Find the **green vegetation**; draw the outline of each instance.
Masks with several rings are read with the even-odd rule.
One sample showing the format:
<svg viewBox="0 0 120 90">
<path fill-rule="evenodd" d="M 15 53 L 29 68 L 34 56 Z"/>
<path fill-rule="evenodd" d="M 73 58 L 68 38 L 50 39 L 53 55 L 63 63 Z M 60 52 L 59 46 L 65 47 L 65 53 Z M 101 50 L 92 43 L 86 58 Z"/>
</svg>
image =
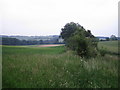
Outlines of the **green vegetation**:
<svg viewBox="0 0 120 90">
<path fill-rule="evenodd" d="M 33 38 L 33 40 L 31 40 L 32 39 L 32 36 L 30 40 L 29 39 L 28 40 L 25 40 L 23 39 L 21 40 L 20 37 L 22 37 L 22 36 L 19 37 L 19 39 L 17 39 L 17 37 L 16 38 L 11 38 L 11 36 L 8 36 L 8 37 L 2 37 L 2 40 L 1 41 L 3 42 L 1 43 L 2 45 L 40 45 L 40 44 L 60 44 L 60 42 L 58 41 L 58 38 L 59 36 L 57 36 L 55 37 L 53 36 L 53 37 L 51 37 L 50 40 L 49 37 L 45 36 L 46 37 L 46 40 L 44 39 L 43 40 L 40 40 L 40 37 L 38 37 L 36 36 L 36 40 L 34 40 L 35 37 Z M 15 37 L 14 35 L 13 37 Z M 0 39 L 1 39 L 1 36 Z M 23 36 L 24 37 L 24 36 Z M 26 36 L 27 37 L 27 36 Z M 42 37 L 42 36 L 41 36 Z M 42 39 L 42 38 L 41 38 Z"/>
<path fill-rule="evenodd" d="M 118 86 L 118 57 L 116 54 L 112 54 L 106 53 L 103 57 L 99 55 L 97 57 L 93 58 L 85 59 L 87 58 L 82 58 L 77 55 L 72 51 L 66 51 L 66 49 L 64 46 L 50 47 L 46 47 L 20 46 L 4 46 L 2 47 L 3 51 L 3 56 L 2 65 L 3 71 L 2 75 L 3 83 L 2 81 L 3 88 L 69 88 L 117 88 Z M 111 51 L 116 52 L 118 51 L 113 51 L 112 48 L 115 48 L 116 44 L 116 42 L 99 42 L 99 47 L 106 47 L 106 51 L 112 50 Z M 111 43 L 111 44 L 107 44 L 107 43 Z"/>
<path fill-rule="evenodd" d="M 83 27 L 84 26 L 79 25 L 78 23 L 70 22 L 71 23 L 67 23 L 64 27 L 65 28 L 60 29 L 62 30 L 61 32 L 61 36 L 64 40 L 66 44 L 67 47 L 72 50 L 76 52 L 79 56 L 83 57 L 87 57 L 87 58 L 91 57 L 95 57 L 97 54 L 97 42 L 96 38 L 92 35 L 91 31 L 89 30 L 86 31 Z"/>
<path fill-rule="evenodd" d="M 113 54 L 117 54 L 118 56 L 118 41 L 104 41 L 106 42 L 102 41 L 104 42 L 100 42 L 98 43 L 98 47 L 100 50 L 104 50 L 105 52 L 111 54 L 109 53 Z"/>
</svg>

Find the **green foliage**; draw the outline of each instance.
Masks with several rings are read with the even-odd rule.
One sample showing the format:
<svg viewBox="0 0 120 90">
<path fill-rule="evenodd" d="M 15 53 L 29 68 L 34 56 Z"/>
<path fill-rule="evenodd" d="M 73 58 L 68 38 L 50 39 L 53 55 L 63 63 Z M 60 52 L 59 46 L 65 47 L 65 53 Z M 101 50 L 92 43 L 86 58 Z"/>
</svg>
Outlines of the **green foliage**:
<svg viewBox="0 0 120 90">
<path fill-rule="evenodd" d="M 97 41 L 93 35 L 92 35 L 90 30 L 88 30 L 86 31 L 82 26 L 77 23 L 77 24 L 72 22 L 67 24 L 66 24 L 64 28 L 65 29 L 62 29 L 61 35 L 63 38 L 64 40 L 65 38 L 66 46 L 68 47 L 76 52 L 77 52 L 78 55 L 82 57 L 89 57 L 96 56 L 97 54 Z M 74 25 L 74 29 L 73 27 Z"/>
<path fill-rule="evenodd" d="M 102 41 L 98 43 L 98 48 L 99 52 L 103 53 L 104 54 L 110 54 L 119 55 L 119 51 L 118 53 L 119 49 L 118 51 L 119 47 L 118 49 L 119 45 L 118 47 L 119 43 L 118 45 L 119 41 L 106 41 L 102 42 Z M 104 56 L 104 55 L 103 54 L 103 56 Z"/>
<path fill-rule="evenodd" d="M 50 40 L 49 39 L 49 37 L 45 36 L 47 37 L 45 38 L 46 40 L 37 40 L 37 37 L 35 41 L 33 37 L 33 41 L 32 39 L 28 40 L 30 39 L 26 40 L 21 40 L 16 38 L 12 38 L 8 36 L 9 37 L 4 37 L 0 38 L 2 42 L 0 42 L 0 46 L 1 44 L 4 45 L 33 45 L 46 44 L 58 44 L 61 42 L 58 42 L 58 36 L 54 37 L 50 37 Z M 41 35 L 41 39 L 44 39 L 42 37 Z M 24 37 L 24 36 L 23 35 L 23 37 Z M 39 37 L 39 39 L 40 39 L 40 38 Z M 47 39 L 48 39 L 48 40 L 47 40 Z"/>
<path fill-rule="evenodd" d="M 104 57 L 98 56 L 94 58 L 90 58 L 88 59 L 79 57 L 79 56 L 74 54 L 72 53 L 74 52 L 70 51 L 65 52 L 65 48 L 64 46 L 52 47 L 45 47 L 43 48 L 35 46 L 3 46 L 3 54 L 2 59 L 3 57 L 2 64 L 2 87 L 5 88 L 118 88 L 118 57 L 114 55 L 105 55 Z"/>
<path fill-rule="evenodd" d="M 82 26 L 77 23 L 71 22 L 69 23 L 68 23 L 64 26 L 65 27 L 60 30 L 62 30 L 61 35 L 61 36 L 65 41 L 70 37 L 73 35 L 76 30 L 82 28 L 80 29 L 84 29 Z"/>
<path fill-rule="evenodd" d="M 79 56 L 83 57 L 87 57 L 96 56 L 97 54 L 97 52 L 96 43 L 95 43 L 91 41 L 93 39 L 87 38 L 83 37 L 85 36 L 80 35 L 76 35 L 74 36 L 69 38 L 67 42 L 68 42 L 68 47 L 75 51 Z"/>
<path fill-rule="evenodd" d="M 105 56 L 106 52 L 107 54 L 106 49 L 102 48 L 101 48 L 99 51 L 101 56 Z"/>
</svg>

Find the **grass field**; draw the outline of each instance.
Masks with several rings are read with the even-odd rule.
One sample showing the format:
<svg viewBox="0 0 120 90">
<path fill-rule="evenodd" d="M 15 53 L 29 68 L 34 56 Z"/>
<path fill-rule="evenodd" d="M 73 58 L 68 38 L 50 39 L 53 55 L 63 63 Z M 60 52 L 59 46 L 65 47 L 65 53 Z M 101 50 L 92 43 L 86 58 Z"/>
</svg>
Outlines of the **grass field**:
<svg viewBox="0 0 120 90">
<path fill-rule="evenodd" d="M 118 86 L 118 57 L 116 54 L 112 54 L 114 55 L 107 53 L 104 57 L 98 56 L 96 58 L 84 59 L 86 58 L 81 58 L 73 53 L 72 51 L 66 51 L 65 47 L 63 46 L 51 47 L 21 46 L 2 46 L 3 51 L 2 52 L 2 66 L 3 70 L 2 74 L 2 82 L 3 88 L 117 88 Z M 98 46 L 100 50 L 102 48 L 100 47 L 106 48 L 107 51 L 113 52 L 117 52 L 117 49 L 116 42 L 100 42 Z M 114 45 L 111 44 L 115 43 L 114 44 Z"/>
<path fill-rule="evenodd" d="M 118 41 L 104 41 L 106 42 L 102 41 L 104 42 L 99 42 L 98 45 L 99 49 L 104 49 L 110 53 L 114 54 L 118 54 L 118 44 L 119 46 Z"/>
</svg>

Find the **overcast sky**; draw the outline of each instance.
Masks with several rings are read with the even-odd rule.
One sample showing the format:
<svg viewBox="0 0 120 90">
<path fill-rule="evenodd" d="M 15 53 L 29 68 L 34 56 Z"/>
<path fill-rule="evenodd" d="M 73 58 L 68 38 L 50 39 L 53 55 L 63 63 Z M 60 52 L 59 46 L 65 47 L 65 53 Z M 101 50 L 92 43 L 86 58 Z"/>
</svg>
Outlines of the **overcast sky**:
<svg viewBox="0 0 120 90">
<path fill-rule="evenodd" d="M 86 30 L 91 30 L 92 34 L 96 36 L 111 36 L 112 34 L 117 36 L 118 32 L 118 1 L 120 0 L 1 0 L 0 3 L 0 27 L 1 31 L 0 34 L 9 35 L 33 35 L 31 36 L 38 35 L 36 36 L 43 35 L 59 35 L 61 30 L 65 25 L 66 23 L 73 22 L 78 23 L 83 26 Z"/>
</svg>

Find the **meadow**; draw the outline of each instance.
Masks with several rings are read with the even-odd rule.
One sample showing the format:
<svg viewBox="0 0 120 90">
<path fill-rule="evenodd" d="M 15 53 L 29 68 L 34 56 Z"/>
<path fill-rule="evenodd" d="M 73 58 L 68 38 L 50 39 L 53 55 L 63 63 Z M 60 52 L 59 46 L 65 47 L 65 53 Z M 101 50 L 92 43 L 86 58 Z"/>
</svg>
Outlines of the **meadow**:
<svg viewBox="0 0 120 90">
<path fill-rule="evenodd" d="M 66 49 L 65 46 L 47 47 L 27 46 L 2 46 L 2 87 L 5 88 L 117 88 L 118 86 L 118 46 L 117 41 L 109 41 L 107 42 L 100 42 L 98 43 L 98 47 L 99 49 L 103 49 L 103 47 L 106 51 L 106 52 L 104 56 L 98 55 L 97 57 L 88 59 L 79 57 L 80 56 L 75 55 L 75 53 L 71 51 Z"/>
</svg>

